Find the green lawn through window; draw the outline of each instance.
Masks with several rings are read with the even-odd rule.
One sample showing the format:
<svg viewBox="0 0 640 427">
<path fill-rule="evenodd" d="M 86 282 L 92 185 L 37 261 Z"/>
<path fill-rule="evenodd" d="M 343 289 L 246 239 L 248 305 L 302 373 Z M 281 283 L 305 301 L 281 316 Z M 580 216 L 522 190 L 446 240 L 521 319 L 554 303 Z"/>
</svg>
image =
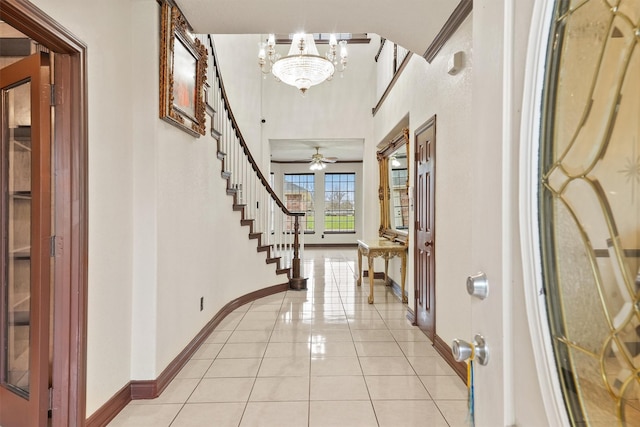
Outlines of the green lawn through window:
<svg viewBox="0 0 640 427">
<path fill-rule="evenodd" d="M 327 215 L 324 217 L 325 231 L 330 232 L 350 232 L 355 231 L 355 219 L 354 215 Z M 306 223 L 306 230 L 315 230 L 315 217 L 310 215 L 305 217 Z"/>
</svg>

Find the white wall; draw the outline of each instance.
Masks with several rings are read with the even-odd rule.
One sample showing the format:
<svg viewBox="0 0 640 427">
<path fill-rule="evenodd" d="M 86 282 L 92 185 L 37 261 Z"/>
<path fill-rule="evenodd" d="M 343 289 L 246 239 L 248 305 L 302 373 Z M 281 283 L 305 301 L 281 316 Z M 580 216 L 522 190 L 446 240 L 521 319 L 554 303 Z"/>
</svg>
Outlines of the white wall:
<svg viewBox="0 0 640 427">
<path fill-rule="evenodd" d="M 262 110 L 265 121 L 263 128 L 263 145 L 268 146 L 269 139 L 315 139 L 319 138 L 334 139 L 364 139 L 366 144 L 372 138 L 372 122 L 371 109 L 374 105 L 375 77 L 374 58 L 377 47 L 376 40 L 368 44 L 358 44 L 348 45 L 349 55 L 349 63 L 342 76 L 337 71 L 332 80 L 310 88 L 304 96 L 294 87 L 278 82 L 271 75 L 262 80 Z M 327 45 L 318 45 L 318 49 L 323 56 Z M 257 69 L 256 61 L 254 56 L 253 66 Z"/>
<path fill-rule="evenodd" d="M 213 36 L 216 53 L 219 59 L 222 77 L 232 110 L 244 138 L 255 160 L 263 171 L 267 171 L 269 167 L 269 148 L 262 138 L 262 126 L 261 121 L 262 115 L 261 94 L 262 82 L 260 78 L 262 74 L 257 64 L 258 45 L 261 39 L 261 35 L 226 35 L 218 34 Z M 213 78 L 208 82 L 213 85 Z M 212 67 L 208 67 L 211 72 Z"/>
<path fill-rule="evenodd" d="M 238 260 L 265 257 L 255 253 L 255 242 L 235 238 L 241 231 L 238 214 L 231 212 L 231 199 L 225 195 L 213 142 L 209 137 L 196 139 L 158 119 L 158 6 L 155 0 L 115 0 L 105 3 L 76 0 L 32 0 L 38 6 L 87 44 L 89 128 L 89 277 L 87 388 L 87 415 L 93 413 L 131 379 L 154 379 L 223 304 L 245 293 L 282 281 L 271 271 L 255 268 L 255 276 L 238 267 Z M 471 155 L 480 152 L 489 166 L 497 157 L 489 123 L 474 129 L 470 104 L 472 24 L 468 18 L 431 64 L 415 56 L 375 118 L 370 115 L 376 100 L 374 67 L 358 69 L 359 61 L 372 63 L 378 44 L 350 46 L 350 51 L 370 49 L 360 60 L 355 53 L 344 77 L 313 88 L 302 98 L 295 89 L 269 79 L 249 78 L 250 68 L 237 68 L 244 75 L 224 75 L 234 111 L 253 152 L 266 164 L 268 138 L 346 138 L 365 139 L 362 179 L 371 190 L 364 198 L 362 233 L 365 238 L 377 236 L 378 218 L 376 144 L 409 113 L 410 135 L 433 114 L 438 114 L 437 129 L 436 289 L 438 333 L 445 341 L 472 336 L 464 279 L 471 272 L 464 267 L 480 265 L 466 245 L 470 234 L 475 242 L 474 251 L 483 251 L 484 232 L 474 232 L 467 208 L 470 200 L 481 201 L 472 194 Z M 520 378 L 535 378 L 522 295 L 516 292 L 512 301 L 515 342 Z M 543 416 L 536 386 L 517 389 L 516 405 L 518 425 L 536 425 Z M 488 11 L 480 22 L 488 24 L 473 31 L 473 37 L 485 37 L 484 61 L 491 61 L 492 28 L 502 28 L 502 14 Z M 466 66 L 457 76 L 446 75 L 446 63 L 452 52 L 465 51 Z M 257 68 L 252 38 L 241 39 L 248 51 L 237 60 Z M 477 57 L 473 59 L 473 77 L 479 85 L 496 77 L 476 73 Z M 467 149 L 479 130 L 487 137 L 477 144 L 474 151 Z M 254 123 L 261 111 L 267 121 L 259 131 Z M 412 292 L 413 263 L 409 264 L 408 289 Z M 199 297 L 205 296 L 205 311 L 198 312 Z M 518 54 L 514 60 L 520 73 L 524 61 Z M 338 106 L 317 112 L 317 104 Z M 292 121 L 293 112 L 303 113 L 304 119 Z M 505 286 L 522 286 L 516 281 Z M 519 15 L 526 22 L 526 10 Z M 259 134 L 260 144 L 252 146 Z M 261 93 L 261 108 L 256 102 Z"/>
<path fill-rule="evenodd" d="M 274 266 L 265 264 L 265 254 L 256 252 L 256 241 L 247 239 L 247 227 L 241 227 L 239 213 L 231 211 L 232 198 L 226 195 L 213 140 L 209 137 L 194 138 L 158 118 L 159 6 L 155 0 L 120 0 L 104 3 L 71 0 L 65 1 L 37 0 L 33 3 L 88 45 L 87 65 L 89 133 L 89 254 L 87 388 L 87 417 L 93 413 L 131 380 L 155 379 L 223 305 L 240 296 L 255 290 L 286 281 L 283 276 L 276 276 Z M 259 141 L 259 128 L 245 125 L 251 141 Z M 245 93 L 247 104 L 258 100 L 259 90 Z M 239 262 L 255 264 L 255 269 L 239 268 Z M 199 311 L 200 297 L 204 297 L 204 311 Z M 247 123 L 251 120 L 238 114 Z"/>
<path fill-rule="evenodd" d="M 468 18 L 445 45 L 430 65 L 421 57 L 414 54 L 374 119 L 376 142 L 384 141 L 389 131 L 408 114 L 409 118 L 411 161 L 414 162 L 415 130 L 435 114 L 436 120 L 435 206 L 436 308 L 436 334 L 448 343 L 455 338 L 469 336 L 471 332 L 470 301 L 465 288 L 466 276 L 472 273 L 464 268 L 470 261 L 469 241 L 471 230 L 471 221 L 468 203 L 471 193 L 470 147 L 468 142 L 472 139 L 471 84 L 473 75 L 471 45 L 472 19 Z M 414 289 L 414 266 L 412 253 L 414 228 L 410 227 L 410 238 L 408 264 L 407 288 L 410 304 L 413 309 Z M 447 73 L 447 64 L 451 55 L 458 51 L 464 52 L 464 66 L 458 74 L 452 76 Z M 392 278 L 399 277 L 399 268 L 396 262 L 393 266 Z M 410 225 L 415 221 L 413 209 L 410 213 Z M 410 182 L 413 187 L 414 171 L 411 167 Z M 372 216 L 379 218 L 378 211 L 372 211 Z"/>
<path fill-rule="evenodd" d="M 158 210 L 158 303 L 157 336 L 158 341 L 156 377 L 210 319 L 227 303 L 242 295 L 258 289 L 288 281 L 285 275 L 276 276 L 274 264 L 266 265 L 266 253 L 257 253 L 257 240 L 248 240 L 249 227 L 240 227 L 240 213 L 232 210 L 233 197 L 226 195 L 226 184 L 220 176 L 221 164 L 217 159 L 214 139 L 202 137 L 195 141 L 183 132 L 166 124 L 167 129 L 161 133 L 158 142 Z M 199 312 L 200 297 L 204 297 L 204 310 Z"/>
<path fill-rule="evenodd" d="M 141 76 L 131 76 L 131 68 L 122 65 L 132 63 L 134 56 L 130 48 L 133 35 L 133 24 L 128 18 L 131 14 L 131 0 L 117 0 L 106 3 L 71 0 L 63 2 L 55 0 L 36 0 L 32 2 L 60 23 L 90 47 L 87 51 L 88 79 L 88 113 L 89 227 L 88 291 L 87 412 L 91 413 L 128 382 L 130 378 L 133 251 L 133 149 L 135 85 Z"/>
</svg>

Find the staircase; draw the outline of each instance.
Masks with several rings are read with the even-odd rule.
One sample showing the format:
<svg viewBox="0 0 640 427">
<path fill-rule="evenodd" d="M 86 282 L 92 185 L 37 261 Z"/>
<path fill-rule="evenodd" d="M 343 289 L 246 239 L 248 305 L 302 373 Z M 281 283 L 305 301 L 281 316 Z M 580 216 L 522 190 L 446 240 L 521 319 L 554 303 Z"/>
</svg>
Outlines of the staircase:
<svg viewBox="0 0 640 427">
<path fill-rule="evenodd" d="M 207 113 L 211 118 L 212 127 L 211 134 L 217 142 L 217 156 L 222 165 L 221 175 L 227 182 L 227 194 L 233 198 L 233 210 L 241 213 L 241 226 L 248 227 L 248 239 L 257 240 L 257 251 L 266 253 L 266 263 L 274 265 L 277 274 L 286 275 L 291 289 L 306 289 L 306 279 L 301 277 L 300 264 L 304 247 L 304 233 L 301 227 L 303 212 L 290 212 L 272 189 L 270 183 L 261 172 L 242 135 L 230 107 L 221 77 L 212 37 L 208 35 L 208 40 L 213 59 L 214 81 L 209 84 L 209 102 L 212 104 L 207 106 Z"/>
</svg>

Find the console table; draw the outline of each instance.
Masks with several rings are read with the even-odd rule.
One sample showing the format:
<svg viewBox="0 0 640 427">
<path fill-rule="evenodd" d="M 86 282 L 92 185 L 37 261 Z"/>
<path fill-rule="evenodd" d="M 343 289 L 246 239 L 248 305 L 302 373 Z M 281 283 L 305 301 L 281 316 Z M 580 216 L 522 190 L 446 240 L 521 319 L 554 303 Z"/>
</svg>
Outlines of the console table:
<svg viewBox="0 0 640 427">
<path fill-rule="evenodd" d="M 359 274 L 357 284 L 359 287 L 362 282 L 362 255 L 366 256 L 368 260 L 370 292 L 368 299 L 369 304 L 374 303 L 373 287 L 374 283 L 374 278 L 373 259 L 377 257 L 382 257 L 385 261 L 385 284 L 388 284 L 388 260 L 394 257 L 401 257 L 401 288 L 402 302 L 406 304 L 407 300 L 405 293 L 406 260 L 407 246 L 387 240 L 366 241 L 358 240 L 358 262 Z"/>
</svg>

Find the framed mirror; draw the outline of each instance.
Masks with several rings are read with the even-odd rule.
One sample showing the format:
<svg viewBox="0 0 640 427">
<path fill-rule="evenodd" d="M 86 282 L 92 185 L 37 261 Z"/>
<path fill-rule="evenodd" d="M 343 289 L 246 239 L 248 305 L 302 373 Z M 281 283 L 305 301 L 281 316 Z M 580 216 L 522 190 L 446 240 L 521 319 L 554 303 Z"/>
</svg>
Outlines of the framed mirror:
<svg viewBox="0 0 640 427">
<path fill-rule="evenodd" d="M 376 153 L 379 165 L 380 181 L 379 193 L 380 209 L 380 222 L 379 235 L 389 240 L 406 245 L 408 241 L 409 219 L 409 152 L 409 128 L 404 128 L 401 133 L 391 140 Z"/>
</svg>

